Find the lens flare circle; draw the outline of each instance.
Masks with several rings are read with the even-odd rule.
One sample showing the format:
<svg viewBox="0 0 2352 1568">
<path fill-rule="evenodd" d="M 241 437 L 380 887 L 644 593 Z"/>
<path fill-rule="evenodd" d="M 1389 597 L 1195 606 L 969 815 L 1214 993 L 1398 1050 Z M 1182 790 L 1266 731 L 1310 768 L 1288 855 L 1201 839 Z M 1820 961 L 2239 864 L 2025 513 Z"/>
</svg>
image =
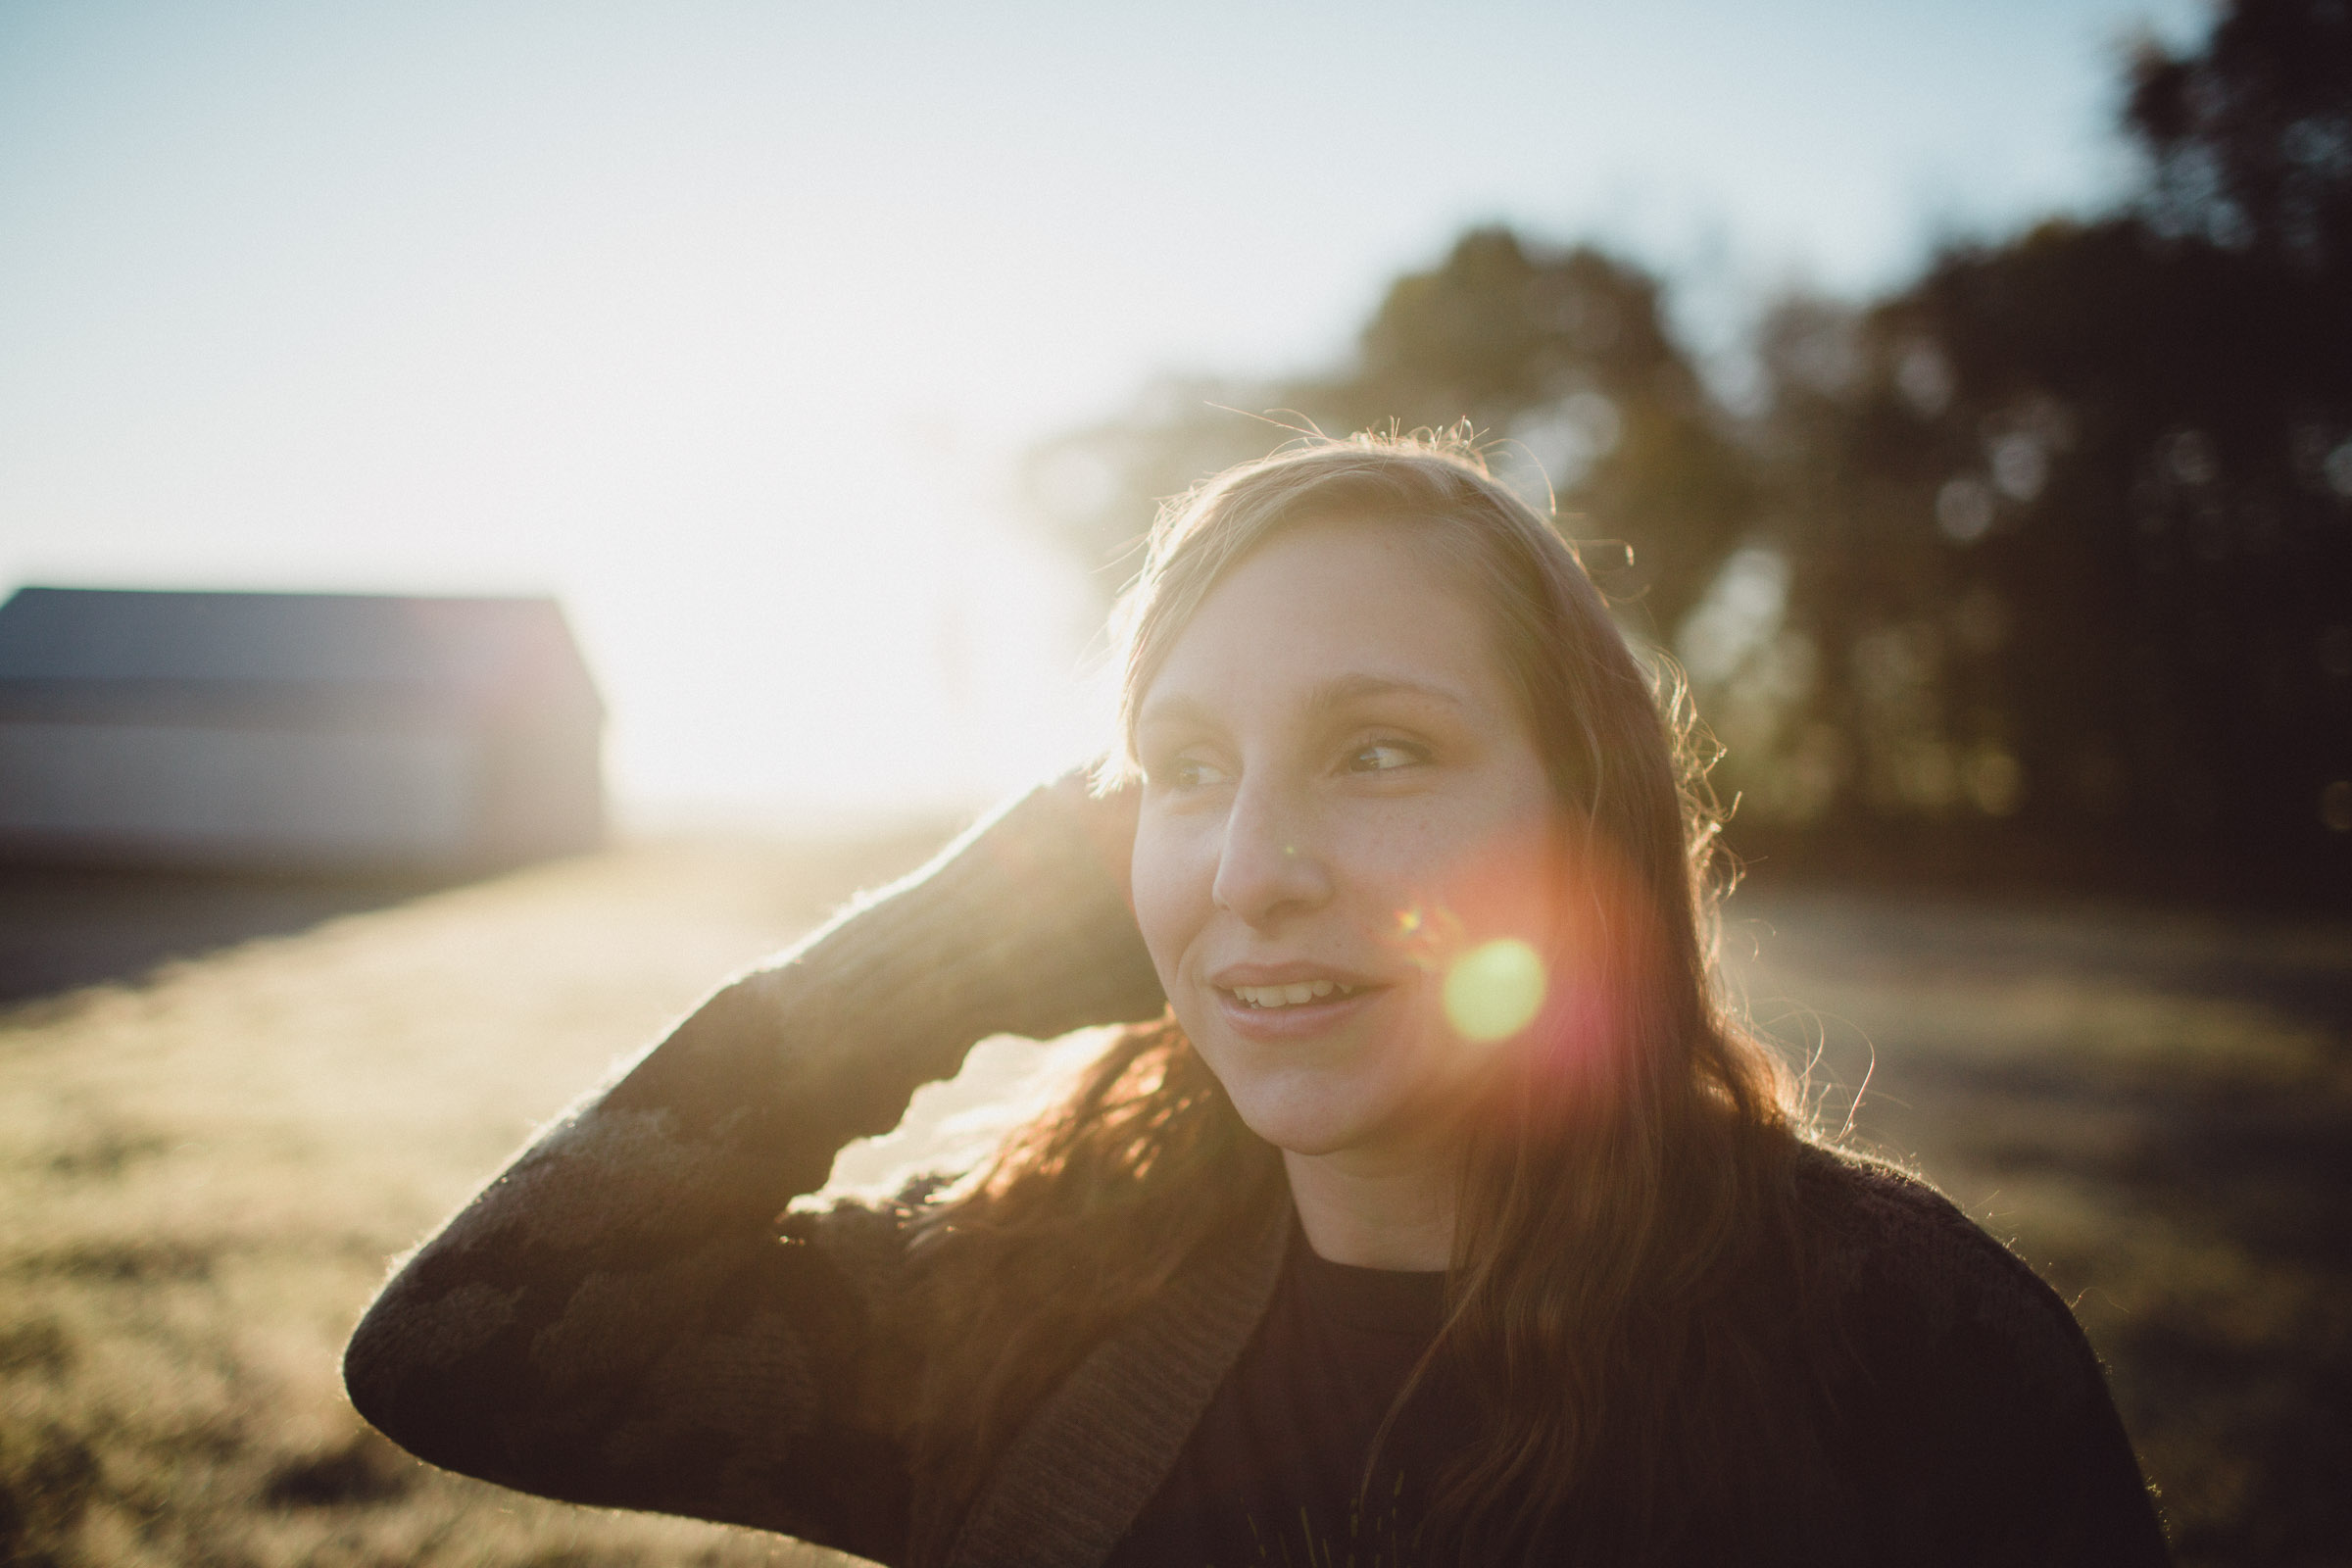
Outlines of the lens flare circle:
<svg viewBox="0 0 2352 1568">
<path fill-rule="evenodd" d="M 1464 1039 L 1479 1043 L 1497 1041 L 1518 1033 L 1533 1021 L 1544 1003 L 1547 982 L 1544 964 L 1533 946 L 1517 938 L 1502 938 L 1481 944 L 1457 957 L 1446 976 L 1443 993 L 1444 1007 L 1450 1026 Z"/>
</svg>

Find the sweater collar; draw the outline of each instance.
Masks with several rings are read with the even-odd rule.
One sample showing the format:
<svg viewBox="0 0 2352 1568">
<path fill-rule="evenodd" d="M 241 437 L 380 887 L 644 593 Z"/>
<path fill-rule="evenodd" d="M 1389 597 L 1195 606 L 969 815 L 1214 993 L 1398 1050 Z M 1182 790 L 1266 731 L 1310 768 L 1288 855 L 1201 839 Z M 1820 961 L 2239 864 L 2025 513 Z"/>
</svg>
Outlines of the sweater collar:
<svg viewBox="0 0 2352 1568">
<path fill-rule="evenodd" d="M 1185 1443 L 1263 1316 L 1275 1293 L 1294 1222 L 1287 1190 L 1244 1245 L 1194 1261 L 1156 1299 L 1104 1340 L 1047 1400 L 1010 1446 L 978 1495 L 948 1560 L 946 1568 L 1098 1568 L 1173 1468 Z"/>
</svg>

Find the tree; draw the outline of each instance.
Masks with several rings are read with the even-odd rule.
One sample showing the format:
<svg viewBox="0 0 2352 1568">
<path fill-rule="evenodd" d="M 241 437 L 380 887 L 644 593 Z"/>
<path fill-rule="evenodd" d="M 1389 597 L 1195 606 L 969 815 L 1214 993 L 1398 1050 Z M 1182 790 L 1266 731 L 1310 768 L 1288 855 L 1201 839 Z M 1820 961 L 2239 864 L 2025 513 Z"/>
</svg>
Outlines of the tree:
<svg viewBox="0 0 2352 1568">
<path fill-rule="evenodd" d="M 2129 122 L 2148 154 L 2149 185 L 2128 211 L 2092 223 L 2046 222 L 2009 241 L 1953 247 L 1908 288 L 1856 311 L 1804 301 L 1784 309 L 1765 331 L 1771 408 L 1758 426 L 1770 498 L 1756 537 L 1781 560 L 1787 588 L 1769 642 L 1754 635 L 1728 656 L 1695 642 L 1735 740 L 1725 782 L 1746 789 L 1755 814 L 1792 821 L 1983 823 L 2122 866 L 2175 864 L 2246 891 L 2339 890 L 2352 866 L 2352 24 L 2332 0 L 2243 0 L 2221 17 L 2202 53 L 2176 58 L 2148 46 L 2135 57 Z"/>
<path fill-rule="evenodd" d="M 2119 213 L 1949 247 L 1910 285 L 1864 305 L 1786 300 L 1758 327 L 1766 406 L 1737 422 L 1715 404 L 1667 325 L 1654 277 L 1592 247 L 1547 247 L 1498 227 L 1470 230 L 1439 265 L 1394 283 L 1341 368 L 1262 385 L 1161 383 L 1129 415 L 1042 449 L 1033 472 L 1060 531 L 1093 561 L 1129 564 L 1155 502 L 1278 442 L 1281 430 L 1230 410 L 1270 410 L 1303 429 L 1475 425 L 1500 471 L 1541 502 L 1548 477 L 1570 536 L 1629 544 L 1631 567 L 1588 550 L 1633 631 L 1679 649 L 1730 752 L 1718 783 L 1743 797 L 1734 844 L 1777 831 L 1916 858 L 1924 845 L 2065 855 L 2076 872 L 2260 894 L 2352 892 L 2352 5 L 2345 0 L 2232 0 L 2193 53 L 2142 45 L 2131 60 L 2127 128 L 2146 155 L 2144 185 Z"/>
<path fill-rule="evenodd" d="M 1466 233 L 1437 268 L 1397 279 L 1364 329 L 1353 361 L 1335 372 L 1262 385 L 1170 381 L 1156 384 L 1127 416 L 1042 447 L 1032 465 L 1032 491 L 1058 533 L 1111 575 L 1124 575 L 1156 503 L 1234 462 L 1264 454 L 1293 429 L 1447 428 L 1463 420 L 1494 442 L 1493 462 L 1540 506 L 1557 500 L 1570 534 L 1596 545 L 1587 552 L 1635 625 L 1658 636 L 1678 623 L 1755 507 L 1745 460 L 1662 318 L 1658 284 L 1642 270 L 1590 248 L 1543 248 L 1499 227 Z"/>
<path fill-rule="evenodd" d="M 2128 122 L 2152 162 L 2144 208 L 2160 233 L 2199 236 L 2224 247 L 2245 249 L 2309 271 L 2341 270 L 2352 258 L 2352 7 L 2339 0 L 2237 0 L 2223 14 L 2199 54 L 2177 56 L 2152 43 L 2143 45 L 2132 63 Z"/>
</svg>

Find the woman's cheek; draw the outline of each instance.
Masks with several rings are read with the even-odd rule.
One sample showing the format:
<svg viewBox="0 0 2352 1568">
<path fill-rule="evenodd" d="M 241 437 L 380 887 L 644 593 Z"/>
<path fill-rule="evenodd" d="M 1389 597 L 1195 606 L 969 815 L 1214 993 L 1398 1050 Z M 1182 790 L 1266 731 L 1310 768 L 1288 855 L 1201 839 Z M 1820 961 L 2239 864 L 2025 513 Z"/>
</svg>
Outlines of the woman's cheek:
<svg viewBox="0 0 2352 1568">
<path fill-rule="evenodd" d="M 1546 823 L 1513 823 L 1508 829 L 1459 838 L 1440 846 L 1426 846 L 1420 858 L 1396 864 L 1394 877 L 1383 878 L 1385 899 L 1380 923 L 1387 945 L 1403 966 L 1421 973 L 1439 993 L 1464 961 L 1485 965 L 1472 973 L 1506 972 L 1522 953 L 1547 957 L 1555 949 L 1558 930 L 1559 863 L 1556 838 Z"/>
<path fill-rule="evenodd" d="M 1165 990 L 1175 997 L 1177 973 L 1184 954 L 1206 911 L 1213 862 L 1204 871 L 1196 863 L 1200 858 L 1182 824 L 1155 813 L 1147 806 L 1139 821 L 1131 868 L 1136 920 Z"/>
</svg>

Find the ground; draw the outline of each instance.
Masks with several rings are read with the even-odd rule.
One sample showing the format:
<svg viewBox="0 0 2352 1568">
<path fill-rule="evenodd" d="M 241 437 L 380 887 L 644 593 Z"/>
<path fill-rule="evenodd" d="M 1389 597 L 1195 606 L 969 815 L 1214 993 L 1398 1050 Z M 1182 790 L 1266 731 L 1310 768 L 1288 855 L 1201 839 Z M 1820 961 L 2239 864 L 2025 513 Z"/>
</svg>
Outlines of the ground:
<svg viewBox="0 0 2352 1568">
<path fill-rule="evenodd" d="M 813 1563 L 838 1559 L 749 1533 L 551 1505 L 426 1470 L 366 1432 L 339 1395 L 339 1345 L 387 1264 L 494 1171 L 534 1127 L 654 1037 L 722 974 L 793 940 L 846 893 L 915 864 L 923 841 L 819 847 L 749 842 L 650 844 L 416 897 L 253 894 L 208 940 L 185 883 L 159 900 L 122 882 L 47 905 L 99 931 L 111 900 L 146 911 L 139 936 L 97 966 L 126 977 L 20 1002 L 0 1017 L 0 1559 L 32 1563 L 556 1565 Z M 1815 1099 L 1831 1127 L 1917 1164 L 2071 1299 L 2102 1354 L 2185 1564 L 2352 1561 L 2352 926 L 2078 905 L 1960 904 L 1909 895 L 1758 890 L 1740 895 L 1726 925 L 1727 963 L 1756 1020 L 1813 1067 Z M 1038 1057 L 998 1042 L 955 1087 L 925 1094 L 903 1134 L 846 1155 L 836 1180 L 864 1182 L 972 1131 L 971 1114 Z M 19 933 L 47 927 L 0 889 L 0 946 Z M 136 965 L 226 936 L 240 941 L 140 975 Z"/>
</svg>

